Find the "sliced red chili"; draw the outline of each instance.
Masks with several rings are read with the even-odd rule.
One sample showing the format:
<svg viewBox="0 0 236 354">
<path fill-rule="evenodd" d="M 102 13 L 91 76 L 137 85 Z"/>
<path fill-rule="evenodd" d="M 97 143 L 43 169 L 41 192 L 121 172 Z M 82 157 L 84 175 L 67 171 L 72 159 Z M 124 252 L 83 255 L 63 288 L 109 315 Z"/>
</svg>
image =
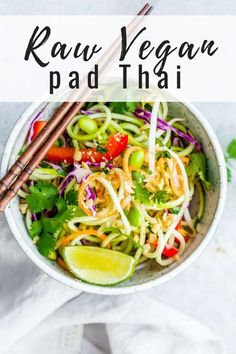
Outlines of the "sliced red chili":
<svg viewBox="0 0 236 354">
<path fill-rule="evenodd" d="M 108 142 L 104 147 L 107 151 L 103 154 L 96 150 L 96 148 L 81 149 L 80 151 L 81 155 L 79 154 L 77 155 L 81 157 L 76 161 L 80 162 L 84 162 L 88 161 L 93 162 L 97 162 L 99 163 L 104 161 L 108 161 L 112 160 L 121 154 L 126 148 L 128 144 L 128 135 L 120 133 L 114 133 L 108 137 Z M 60 147 L 52 146 L 46 154 L 46 158 L 50 161 L 56 163 L 64 162 L 69 163 L 73 163 L 74 161 L 75 148 L 64 147 Z M 46 121 L 36 121 L 34 124 L 34 128 L 33 139 L 36 137 L 46 124 Z"/>
<path fill-rule="evenodd" d="M 163 255 L 168 258 L 172 257 L 178 254 L 178 249 L 174 247 L 171 247 L 165 246 L 164 251 L 163 249 L 162 255 Z"/>
</svg>

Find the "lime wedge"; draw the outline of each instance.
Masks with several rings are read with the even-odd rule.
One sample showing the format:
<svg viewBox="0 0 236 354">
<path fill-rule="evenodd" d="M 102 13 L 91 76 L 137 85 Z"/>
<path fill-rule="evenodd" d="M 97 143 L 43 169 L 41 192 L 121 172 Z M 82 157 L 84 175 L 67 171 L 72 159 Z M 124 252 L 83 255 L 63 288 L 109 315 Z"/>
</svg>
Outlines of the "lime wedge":
<svg viewBox="0 0 236 354">
<path fill-rule="evenodd" d="M 88 246 L 68 246 L 63 249 L 63 257 L 70 271 L 78 278 L 86 282 L 98 285 L 103 285 L 107 286 L 119 283 L 127 279 L 132 276 L 136 265 L 136 260 L 131 256 L 118 252 L 101 248 Z"/>
</svg>

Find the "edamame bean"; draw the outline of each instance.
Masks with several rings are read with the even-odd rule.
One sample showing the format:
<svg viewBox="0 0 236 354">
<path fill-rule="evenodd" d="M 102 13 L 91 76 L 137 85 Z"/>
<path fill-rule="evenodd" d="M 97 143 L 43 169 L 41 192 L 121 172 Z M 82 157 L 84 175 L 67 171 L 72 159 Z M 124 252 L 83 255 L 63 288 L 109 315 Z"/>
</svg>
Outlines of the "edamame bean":
<svg viewBox="0 0 236 354">
<path fill-rule="evenodd" d="M 88 117 L 83 117 L 79 119 L 78 124 L 81 130 L 88 134 L 92 134 L 96 132 L 98 129 L 98 127 L 95 121 L 92 119 Z"/>
<path fill-rule="evenodd" d="M 141 168 L 142 165 L 144 160 L 144 151 L 140 149 L 141 150 L 137 150 L 132 153 L 129 161 L 129 165 L 137 168 Z"/>
<path fill-rule="evenodd" d="M 140 227 L 142 223 L 142 217 L 138 210 L 136 208 L 132 207 L 129 212 L 127 216 L 128 219 L 131 224 L 136 227 Z"/>
</svg>

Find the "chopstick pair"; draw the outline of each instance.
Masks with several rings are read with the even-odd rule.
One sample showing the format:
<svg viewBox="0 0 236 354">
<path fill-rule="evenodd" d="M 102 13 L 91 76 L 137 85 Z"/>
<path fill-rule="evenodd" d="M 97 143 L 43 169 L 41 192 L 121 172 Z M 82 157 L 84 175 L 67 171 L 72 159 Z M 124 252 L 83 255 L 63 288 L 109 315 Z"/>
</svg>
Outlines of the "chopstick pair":
<svg viewBox="0 0 236 354">
<path fill-rule="evenodd" d="M 84 88 L 84 92 L 82 92 L 83 102 L 65 102 L 60 106 L 52 117 L 37 136 L 26 149 L 22 155 L 18 158 L 0 182 L 0 213 L 3 212 L 8 203 L 13 199 L 21 187 L 28 179 L 33 172 L 44 158 L 47 152 L 53 144 L 65 130 L 68 125 L 76 114 L 80 111 L 84 103 L 89 97 L 89 93 L 88 89 Z M 120 42 L 118 37 L 102 57 L 99 61 L 98 64 L 100 68 L 100 77 L 103 77 L 113 62 L 119 52 Z M 144 6 L 133 20 L 127 27 L 127 31 L 130 35 L 137 27 L 141 21 L 143 16 L 148 15 L 152 10 L 152 6 L 147 3 Z"/>
</svg>

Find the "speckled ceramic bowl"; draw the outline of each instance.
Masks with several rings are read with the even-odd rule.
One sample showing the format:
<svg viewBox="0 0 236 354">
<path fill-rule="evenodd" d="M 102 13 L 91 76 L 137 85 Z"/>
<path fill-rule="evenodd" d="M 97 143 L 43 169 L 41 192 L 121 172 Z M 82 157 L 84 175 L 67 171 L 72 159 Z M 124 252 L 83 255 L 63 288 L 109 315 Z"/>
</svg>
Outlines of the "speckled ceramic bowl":
<svg viewBox="0 0 236 354">
<path fill-rule="evenodd" d="M 187 126 L 193 131 L 198 140 L 202 142 L 204 150 L 208 160 L 209 177 L 213 184 L 213 189 L 206 194 L 206 207 L 203 219 L 197 236 L 189 246 L 179 262 L 171 265 L 165 268 L 161 268 L 154 262 L 149 263 L 149 265 L 143 269 L 137 271 L 132 279 L 113 287 L 101 287 L 84 283 L 72 277 L 62 270 L 57 264 L 46 259 L 40 255 L 28 234 L 25 225 L 24 220 L 19 210 L 18 198 L 16 198 L 10 203 L 5 212 L 8 222 L 13 234 L 20 245 L 26 253 L 36 265 L 50 276 L 68 286 L 84 291 L 99 294 L 104 294 L 115 295 L 135 292 L 155 286 L 169 280 L 189 266 L 202 252 L 209 242 L 213 235 L 221 217 L 224 205 L 226 192 L 226 171 L 224 157 L 216 136 L 206 119 L 198 112 L 194 106 L 186 103 L 169 103 L 169 111 L 171 115 L 185 118 Z M 14 162 L 27 133 L 32 117 L 39 108 L 40 104 L 35 103 L 30 105 L 20 118 L 11 133 L 3 155 L 1 170 L 1 174 L 4 175 L 10 165 Z M 55 109 L 55 104 L 51 104 L 49 108 L 49 117 Z"/>
</svg>

